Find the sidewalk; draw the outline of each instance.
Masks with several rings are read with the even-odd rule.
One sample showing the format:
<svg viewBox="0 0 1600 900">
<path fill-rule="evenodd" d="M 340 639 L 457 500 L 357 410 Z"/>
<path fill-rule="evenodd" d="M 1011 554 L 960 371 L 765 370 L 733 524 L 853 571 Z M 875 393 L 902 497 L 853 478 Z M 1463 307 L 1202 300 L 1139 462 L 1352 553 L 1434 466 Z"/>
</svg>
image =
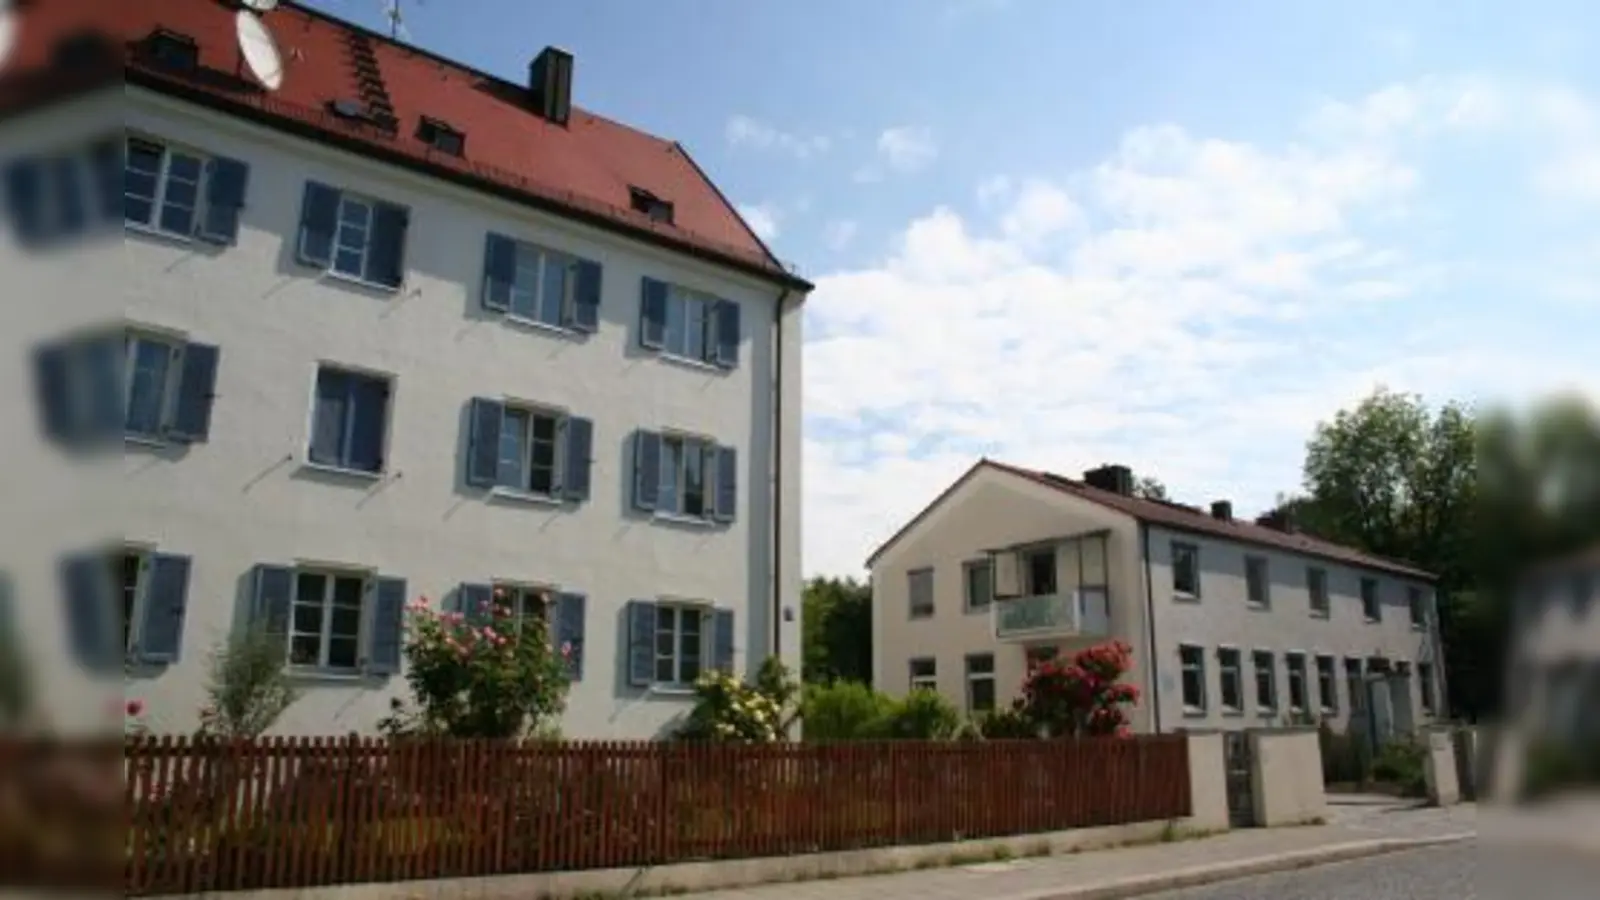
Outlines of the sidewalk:
<svg viewBox="0 0 1600 900">
<path fill-rule="evenodd" d="M 1600 857 L 1600 793 L 1592 790 L 1577 792 L 1534 805 L 1516 806 L 1485 806 L 1483 818 L 1483 837 L 1485 841 L 1520 847 L 1542 847 L 1566 850 Z"/>
<path fill-rule="evenodd" d="M 847 879 L 768 885 L 684 895 L 678 900 L 976 900 L 1064 900 L 1080 898 L 1112 898 L 1397 851 L 1436 842 L 1470 839 L 1475 833 L 1475 811 L 1470 806 L 1447 809 L 1390 809 L 1376 822 L 1377 814 L 1365 813 L 1350 820 L 1336 811 L 1328 825 L 1237 831 L 1215 837 L 1120 849 Z"/>
</svg>

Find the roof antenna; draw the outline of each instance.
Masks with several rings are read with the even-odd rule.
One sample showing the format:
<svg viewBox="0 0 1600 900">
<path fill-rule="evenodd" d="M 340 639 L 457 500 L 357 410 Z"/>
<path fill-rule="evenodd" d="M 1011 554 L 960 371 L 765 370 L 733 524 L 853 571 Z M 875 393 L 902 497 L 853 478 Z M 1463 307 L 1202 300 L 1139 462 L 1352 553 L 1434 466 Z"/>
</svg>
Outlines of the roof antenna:
<svg viewBox="0 0 1600 900">
<path fill-rule="evenodd" d="M 401 7 L 401 0 L 379 0 L 384 14 L 390 24 L 390 40 L 411 42 L 411 35 L 404 22 L 404 14 Z"/>
</svg>

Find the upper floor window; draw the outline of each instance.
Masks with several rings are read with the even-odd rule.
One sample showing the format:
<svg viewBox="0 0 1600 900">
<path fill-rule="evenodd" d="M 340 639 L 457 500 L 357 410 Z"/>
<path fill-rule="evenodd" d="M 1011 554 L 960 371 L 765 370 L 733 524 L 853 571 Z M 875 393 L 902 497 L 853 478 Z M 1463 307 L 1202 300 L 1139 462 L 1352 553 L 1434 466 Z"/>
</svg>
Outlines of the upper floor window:
<svg viewBox="0 0 1600 900">
<path fill-rule="evenodd" d="M 908 598 L 910 619 L 931 618 L 935 611 L 934 588 L 934 572 L 932 568 L 922 568 L 908 573 Z"/>
<path fill-rule="evenodd" d="M 738 458 L 735 450 L 706 438 L 682 434 L 639 430 L 634 437 L 634 504 L 637 509 L 692 520 L 730 522 L 735 519 L 738 499 Z"/>
<path fill-rule="evenodd" d="M 1217 653 L 1219 666 L 1219 677 L 1221 692 L 1221 704 L 1224 711 L 1235 713 L 1241 712 L 1244 706 L 1243 693 L 1244 689 L 1243 680 L 1241 651 L 1236 648 L 1220 648 Z"/>
<path fill-rule="evenodd" d="M 993 600 L 993 578 L 992 563 L 987 560 L 968 561 L 963 566 L 966 609 L 970 611 L 980 611 L 988 608 Z"/>
<path fill-rule="evenodd" d="M 1338 709 L 1337 686 L 1337 676 L 1335 658 L 1324 655 L 1316 658 L 1318 690 L 1322 712 L 1330 715 L 1336 714 Z"/>
<path fill-rule="evenodd" d="M 471 405 L 467 482 L 475 486 L 497 488 L 544 498 L 582 501 L 589 496 L 593 441 L 593 421 L 558 410 L 485 398 L 474 398 Z"/>
<path fill-rule="evenodd" d="M 69 646 L 76 660 L 94 672 L 108 672 L 119 664 L 169 665 L 179 660 L 183 637 L 190 567 L 190 557 L 159 552 L 148 546 L 127 545 L 70 554 L 60 561 L 60 574 Z"/>
<path fill-rule="evenodd" d="M 1382 614 L 1378 580 L 1371 578 L 1362 578 L 1360 582 L 1360 591 L 1363 614 L 1367 621 L 1376 622 L 1381 620 Z"/>
<path fill-rule="evenodd" d="M 418 139 L 442 152 L 459 157 L 463 155 L 465 136 L 462 132 L 439 120 L 424 116 L 419 121 L 417 135 Z"/>
<path fill-rule="evenodd" d="M 1427 623 L 1427 613 L 1426 596 L 1422 588 L 1415 586 L 1407 586 L 1407 597 L 1410 622 L 1413 627 L 1419 629 L 1425 628 Z"/>
<path fill-rule="evenodd" d="M 633 210 L 644 214 L 654 221 L 669 224 L 674 222 L 674 205 L 649 191 L 638 187 L 630 187 L 630 205 Z"/>
<path fill-rule="evenodd" d="M 1193 714 L 1204 713 L 1207 707 L 1207 698 L 1204 650 L 1198 646 L 1184 645 L 1179 648 L 1182 691 L 1182 699 L 1185 712 Z"/>
<path fill-rule="evenodd" d="M 1292 712 L 1304 712 L 1308 709 L 1306 656 L 1301 653 L 1289 653 L 1286 657 L 1288 676 L 1290 707 Z"/>
<path fill-rule="evenodd" d="M 1270 714 L 1276 711 L 1277 706 L 1275 657 L 1270 651 L 1254 651 L 1253 657 L 1256 691 L 1256 706 L 1261 713 Z"/>
<path fill-rule="evenodd" d="M 1026 596 L 1055 596 L 1058 588 L 1056 551 L 1052 548 L 1043 548 L 1025 552 L 1023 573 L 1025 578 Z"/>
<path fill-rule="evenodd" d="M 196 237 L 223 245 L 235 241 L 248 184 L 249 166 L 238 160 L 205 154 L 142 137 L 127 138 L 124 183 L 124 222 L 180 238 Z"/>
<path fill-rule="evenodd" d="M 601 269 L 599 264 L 564 253 L 492 233 L 486 238 L 485 269 L 482 304 L 485 308 L 523 320 L 553 327 L 589 332 L 597 330 L 601 295 Z"/>
<path fill-rule="evenodd" d="M 394 675 L 401 666 L 407 583 L 401 578 L 383 577 L 369 570 L 331 566 L 292 567 L 262 564 L 253 568 L 253 617 L 267 632 L 285 641 L 289 666 L 296 668 L 350 674 Z"/>
<path fill-rule="evenodd" d="M 1200 583 L 1198 562 L 1199 550 L 1195 545 L 1175 541 L 1171 546 L 1171 564 L 1174 594 L 1181 598 L 1196 599 L 1200 597 Z"/>
<path fill-rule="evenodd" d="M 43 429 L 51 439 L 72 444 L 84 439 L 113 439 L 119 434 L 145 441 L 201 442 L 208 438 L 219 357 L 219 348 L 152 331 L 132 330 L 100 333 L 43 345 L 35 351 L 35 377 Z"/>
<path fill-rule="evenodd" d="M 1308 567 L 1306 571 L 1310 610 L 1315 614 L 1326 616 L 1330 611 L 1330 600 L 1327 571 L 1318 567 Z"/>
<path fill-rule="evenodd" d="M 1268 560 L 1264 557 L 1252 556 L 1246 558 L 1247 601 L 1252 607 L 1265 608 L 1270 605 L 1270 592 Z"/>
<path fill-rule="evenodd" d="M 403 281 L 404 251 L 410 213 L 403 207 L 308 180 L 305 188 L 296 256 L 302 262 L 352 279 L 387 288 L 397 288 Z"/>
<path fill-rule="evenodd" d="M 630 651 L 628 671 L 630 684 L 642 687 L 654 685 L 682 689 L 690 688 L 703 671 L 710 669 L 732 671 L 734 666 L 734 613 L 726 609 L 717 609 L 705 604 L 673 600 L 650 601 L 636 600 L 627 605 Z"/>
<path fill-rule="evenodd" d="M 123 137 L 120 132 L 112 139 L 102 138 L 85 145 L 69 147 L 47 155 L 29 154 L 9 158 L 4 167 L 5 212 L 18 242 L 26 246 L 40 246 L 79 236 L 103 223 L 114 222 L 120 214 L 124 186 Z"/>
<path fill-rule="evenodd" d="M 742 335 L 740 306 L 735 302 L 720 299 L 707 294 L 648 278 L 642 280 L 640 342 L 642 346 L 659 351 L 666 355 L 696 362 L 703 362 L 730 369 L 737 366 Z"/>
<path fill-rule="evenodd" d="M 383 470 L 383 452 L 386 441 L 391 389 L 388 377 L 323 365 L 317 374 L 308 457 L 311 463 L 354 472 L 376 474 Z"/>
</svg>

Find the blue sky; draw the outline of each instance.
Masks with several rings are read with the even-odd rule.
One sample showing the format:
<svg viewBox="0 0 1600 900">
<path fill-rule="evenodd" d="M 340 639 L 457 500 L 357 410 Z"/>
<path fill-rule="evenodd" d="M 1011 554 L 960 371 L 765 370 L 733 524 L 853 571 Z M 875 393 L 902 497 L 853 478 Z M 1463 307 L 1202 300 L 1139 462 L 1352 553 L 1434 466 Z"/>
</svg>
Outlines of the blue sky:
<svg viewBox="0 0 1600 900">
<path fill-rule="evenodd" d="M 1543 2 L 1093 3 L 1064 0 L 692 0 L 646 3 L 629 0 L 413 0 L 403 3 L 411 42 L 516 80 L 545 43 L 574 51 L 579 105 L 683 143 L 777 250 L 817 283 L 806 321 L 805 571 L 854 574 L 869 551 L 981 454 L 1070 473 L 1111 460 L 1163 479 L 1180 501 L 1229 497 L 1248 513 L 1297 486 L 1304 442 L 1314 424 L 1381 383 L 1440 399 L 1514 400 L 1555 389 L 1600 390 L 1600 7 L 1578 0 Z M 383 23 L 381 0 L 322 0 L 323 9 L 377 27 Z"/>
</svg>

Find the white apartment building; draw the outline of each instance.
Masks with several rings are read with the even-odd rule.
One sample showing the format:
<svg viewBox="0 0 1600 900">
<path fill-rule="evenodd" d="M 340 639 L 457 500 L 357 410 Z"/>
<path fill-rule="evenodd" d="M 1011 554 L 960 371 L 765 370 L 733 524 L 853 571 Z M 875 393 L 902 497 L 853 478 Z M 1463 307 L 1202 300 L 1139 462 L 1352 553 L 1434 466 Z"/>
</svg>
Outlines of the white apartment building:
<svg viewBox="0 0 1600 900">
<path fill-rule="evenodd" d="M 572 653 L 565 735 L 578 738 L 654 738 L 687 711 L 693 679 L 709 666 L 748 672 L 775 654 L 797 671 L 800 657 L 800 308 L 811 286 L 780 264 L 681 146 L 572 106 L 573 57 L 552 47 L 537 56 L 524 83 L 510 82 L 287 2 L 259 17 L 281 50 L 281 83 L 271 88 L 243 62 L 234 34 L 237 3 L 169 0 L 109 7 L 93 29 L 112 36 L 113 83 L 81 85 L 8 114 L 2 271 L 14 273 L 5 312 L 7 385 L 5 568 L 43 681 L 141 698 L 157 731 L 185 731 L 196 725 L 210 650 L 249 621 L 281 635 L 303 695 L 279 728 L 304 735 L 369 731 L 403 694 L 403 605 L 419 596 L 448 609 L 504 589 L 523 614 L 542 616 Z M 39 53 L 13 62 L 48 70 L 93 48 L 38 12 Z"/>
<path fill-rule="evenodd" d="M 1104 466 L 1077 480 L 982 459 L 869 558 L 874 598 L 874 685 L 897 694 L 918 686 L 936 689 L 972 713 L 1010 703 L 1033 664 L 1116 638 L 1133 647 L 1131 682 L 1142 690 L 1133 723 L 1137 730 L 1236 729 L 1318 720 L 1381 735 L 1410 731 L 1442 714 L 1444 689 L 1431 574 L 1295 532 L 1290 524 L 1238 521 L 1225 501 L 1206 510 L 1133 496 L 1133 474 L 1124 466 Z"/>
</svg>

